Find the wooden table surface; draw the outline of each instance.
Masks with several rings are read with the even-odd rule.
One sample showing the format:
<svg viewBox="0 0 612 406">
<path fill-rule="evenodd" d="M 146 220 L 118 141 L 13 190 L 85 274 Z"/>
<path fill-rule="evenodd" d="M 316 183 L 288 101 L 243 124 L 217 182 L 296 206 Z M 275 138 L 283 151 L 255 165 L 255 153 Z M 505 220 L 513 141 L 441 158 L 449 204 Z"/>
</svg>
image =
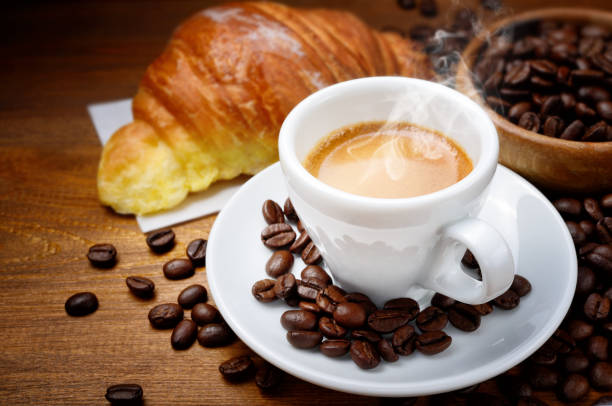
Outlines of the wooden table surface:
<svg viewBox="0 0 612 406">
<path fill-rule="evenodd" d="M 250 351 L 239 341 L 226 348 L 206 349 L 196 344 L 187 351 L 173 351 L 169 343 L 170 331 L 153 331 L 146 316 L 153 304 L 175 301 L 179 291 L 192 282 L 207 285 L 205 269 L 200 269 L 190 280 L 173 282 L 162 277 L 161 265 L 170 258 L 184 255 L 186 243 L 197 237 L 207 238 L 215 215 L 174 227 L 178 242 L 173 252 L 160 256 L 151 254 L 133 217 L 117 215 L 97 202 L 96 173 L 101 147 L 85 108 L 88 103 L 132 97 L 145 67 L 160 53 L 173 28 L 190 14 L 209 5 L 212 1 L 96 1 L 80 2 L 15 2 L 0 16 L 0 54 L 4 56 L 0 68 L 0 292 L 0 404 L 77 405 L 107 404 L 103 396 L 108 385 L 130 381 L 143 385 L 147 405 L 174 404 L 378 404 L 380 400 L 323 389 L 288 376 L 277 392 L 266 396 L 251 382 L 231 386 L 223 380 L 216 369 L 221 361 Z M 390 25 L 405 29 L 420 18 L 417 12 L 400 11 L 394 0 L 325 1 L 305 0 L 290 3 L 302 6 L 324 5 L 351 9 L 375 27 Z M 119 251 L 119 266 L 103 272 L 91 267 L 85 257 L 89 245 L 111 241 Z M 98 311 L 86 318 L 67 317 L 63 302 L 78 291 L 95 291 L 101 304 Z M 157 296 L 151 301 L 138 300 L 125 289 L 125 276 L 138 274 L 152 278 L 157 286 Z M 571 0 L 511 1 L 514 13 L 532 7 L 576 3 Z M 441 16 L 433 22 L 443 24 L 456 1 L 440 1 Z M 610 0 L 590 0 L 580 5 L 612 8 Z M 552 404 L 555 398 L 551 393 L 538 395 Z M 588 400 L 596 399 L 600 394 L 592 391 Z M 495 390 L 490 383 L 483 389 Z"/>
</svg>

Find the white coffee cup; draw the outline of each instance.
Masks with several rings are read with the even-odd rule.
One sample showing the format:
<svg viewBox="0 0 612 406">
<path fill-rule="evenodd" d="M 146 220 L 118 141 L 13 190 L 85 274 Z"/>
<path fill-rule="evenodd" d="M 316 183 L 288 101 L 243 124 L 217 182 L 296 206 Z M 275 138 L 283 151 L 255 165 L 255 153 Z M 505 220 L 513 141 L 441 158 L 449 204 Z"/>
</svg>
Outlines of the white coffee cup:
<svg viewBox="0 0 612 406">
<path fill-rule="evenodd" d="M 484 202 L 488 186 L 496 170 L 499 147 L 496 129 L 486 113 L 469 98 L 443 85 L 416 79 L 400 77 L 373 77 L 347 81 L 323 89 L 302 100 L 288 115 L 281 128 L 279 138 L 279 154 L 291 201 L 311 238 L 320 251 L 336 283 L 348 291 L 357 291 L 367 294 L 378 304 L 392 298 L 406 296 L 421 300 L 432 290 L 469 304 L 485 303 L 506 291 L 512 282 L 515 269 L 512 255 L 507 243 L 496 229 L 476 217 Z M 442 132 L 461 146 L 473 162 L 473 170 L 462 180 L 440 191 L 415 197 L 391 199 L 359 196 L 332 187 L 315 178 L 303 167 L 302 162 L 319 140 L 338 128 L 360 122 L 381 120 L 405 121 Z M 481 265 L 482 282 L 466 274 L 460 262 L 467 246 Z"/>
</svg>

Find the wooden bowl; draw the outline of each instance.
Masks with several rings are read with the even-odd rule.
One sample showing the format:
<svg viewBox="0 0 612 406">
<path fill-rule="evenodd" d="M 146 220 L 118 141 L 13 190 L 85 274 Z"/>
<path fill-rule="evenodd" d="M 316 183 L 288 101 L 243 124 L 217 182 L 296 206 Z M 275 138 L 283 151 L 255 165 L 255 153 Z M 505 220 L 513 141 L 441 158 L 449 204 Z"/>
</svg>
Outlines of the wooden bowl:
<svg viewBox="0 0 612 406">
<path fill-rule="evenodd" d="M 612 13 L 600 10 L 572 8 L 550 8 L 536 10 L 520 14 L 498 21 L 468 44 L 462 56 L 463 60 L 457 72 L 456 88 L 476 101 L 487 111 L 497 128 L 500 141 L 500 149 L 499 162 L 517 172 L 539 186 L 547 189 L 570 192 L 587 193 L 608 192 L 612 191 L 612 142 L 585 142 L 564 140 L 546 136 L 521 128 L 492 110 L 477 91 L 473 82 L 471 72 L 477 57 L 487 38 L 504 28 L 534 20 L 547 19 L 580 23 L 589 22 L 612 28 Z"/>
</svg>

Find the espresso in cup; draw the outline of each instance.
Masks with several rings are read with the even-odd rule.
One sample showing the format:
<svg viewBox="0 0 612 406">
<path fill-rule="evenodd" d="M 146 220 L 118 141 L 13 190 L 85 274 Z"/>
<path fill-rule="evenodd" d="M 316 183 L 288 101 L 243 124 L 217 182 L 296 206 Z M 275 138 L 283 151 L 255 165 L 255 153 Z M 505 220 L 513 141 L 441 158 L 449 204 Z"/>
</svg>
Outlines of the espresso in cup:
<svg viewBox="0 0 612 406">
<path fill-rule="evenodd" d="M 359 195 L 380 198 L 405 198 L 427 194 L 443 189 L 459 181 L 469 174 L 473 168 L 471 160 L 462 148 L 448 137 L 437 131 L 406 122 L 371 121 L 359 123 L 337 129 L 322 139 L 309 153 L 304 162 L 304 167 L 314 176 L 323 182 L 340 190 Z"/>
</svg>

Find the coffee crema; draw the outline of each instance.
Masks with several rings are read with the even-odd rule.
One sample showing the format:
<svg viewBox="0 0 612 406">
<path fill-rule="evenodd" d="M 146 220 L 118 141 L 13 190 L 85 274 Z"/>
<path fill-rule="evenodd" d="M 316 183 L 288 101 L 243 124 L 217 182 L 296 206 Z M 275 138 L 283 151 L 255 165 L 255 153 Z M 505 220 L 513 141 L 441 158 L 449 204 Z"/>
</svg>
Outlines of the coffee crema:
<svg viewBox="0 0 612 406">
<path fill-rule="evenodd" d="M 308 154 L 303 164 L 310 173 L 328 185 L 353 194 L 379 198 L 407 198 L 431 193 L 445 188 L 459 181 L 469 174 L 473 168 L 471 160 L 462 148 L 452 140 L 439 132 L 407 122 L 396 122 L 374 121 L 354 124 L 333 131 L 319 142 Z"/>
</svg>

